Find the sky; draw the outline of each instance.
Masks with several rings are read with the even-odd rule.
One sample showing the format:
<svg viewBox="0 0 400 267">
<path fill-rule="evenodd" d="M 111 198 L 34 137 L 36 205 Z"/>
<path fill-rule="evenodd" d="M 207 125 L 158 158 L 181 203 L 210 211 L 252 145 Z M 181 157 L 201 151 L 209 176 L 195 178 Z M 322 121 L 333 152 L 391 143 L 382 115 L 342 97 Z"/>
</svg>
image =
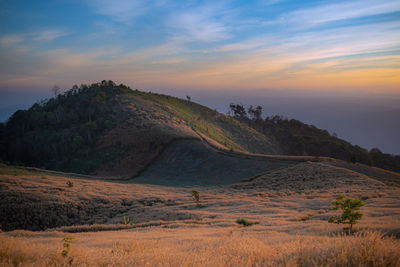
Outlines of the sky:
<svg viewBox="0 0 400 267">
<path fill-rule="evenodd" d="M 112 80 L 135 88 L 176 95 L 190 94 L 209 101 L 203 104 L 220 106 L 225 105 L 231 95 L 271 101 L 271 91 L 278 99 L 293 99 L 286 104 L 288 114 L 292 114 L 290 108 L 300 96 L 318 97 L 314 99 L 320 104 L 335 98 L 338 104 L 344 99 L 365 99 L 363 105 L 365 112 L 371 112 L 371 105 L 378 106 L 388 112 L 393 109 L 393 99 L 399 100 L 394 105 L 400 108 L 400 0 L 373 0 L 322 1 L 282 0 L 217 1 L 125 0 L 24 0 L 0 0 L 0 111 L 3 121 L 14 109 L 28 106 L 42 97 L 47 97 L 53 84 L 67 90 L 75 84 L 87 84 L 104 80 Z M 307 105 L 292 115 L 307 118 Z M 316 114 L 324 115 L 324 110 L 322 106 Z M 334 123 L 331 128 L 343 126 Z"/>
<path fill-rule="evenodd" d="M 245 89 L 289 89 L 326 90 L 399 93 L 400 86 L 400 1 L 377 0 L 321 1 L 292 1 L 270 0 L 246 1 L 228 1 L 112 0 L 70 0 L 36 1 L 2 0 L 0 4 L 0 57 L 2 63 L 0 69 L 0 88 L 16 89 L 31 87 L 48 87 L 55 83 L 63 86 L 109 79 L 119 81 L 140 88 L 183 88 L 209 90 Z"/>
</svg>

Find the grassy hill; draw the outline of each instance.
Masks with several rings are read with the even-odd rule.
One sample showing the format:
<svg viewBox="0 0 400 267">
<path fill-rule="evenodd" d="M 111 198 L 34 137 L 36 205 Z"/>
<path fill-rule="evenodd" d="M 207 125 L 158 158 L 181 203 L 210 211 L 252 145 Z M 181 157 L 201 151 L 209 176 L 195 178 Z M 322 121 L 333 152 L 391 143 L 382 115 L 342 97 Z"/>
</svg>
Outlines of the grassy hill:
<svg viewBox="0 0 400 267">
<path fill-rule="evenodd" d="M 88 86 L 74 87 L 70 90 L 53 98 L 34 104 L 30 109 L 17 111 L 5 124 L 0 126 L 0 135 L 1 157 L 3 161 L 49 169 L 119 178 L 131 178 L 147 167 L 172 141 L 179 139 L 199 139 L 198 133 L 203 134 L 219 143 L 224 147 L 258 153 L 275 154 L 280 150 L 270 142 L 268 138 L 255 130 L 233 119 L 201 105 L 174 97 L 132 90 L 124 85 L 116 85 L 110 80 Z"/>
<path fill-rule="evenodd" d="M 94 175 L 103 177 L 125 179 L 136 177 L 150 167 L 155 162 L 166 169 L 145 173 L 174 180 L 168 173 L 185 170 L 177 176 L 186 176 L 192 185 L 194 178 L 206 175 L 205 181 L 219 177 L 218 185 L 225 179 L 229 179 L 230 173 L 241 174 L 233 179 L 241 179 L 269 168 L 265 166 L 260 167 L 259 156 L 255 156 L 249 161 L 239 161 L 231 158 L 240 155 L 247 157 L 247 153 L 275 155 L 291 155 L 303 157 L 300 161 L 309 160 L 309 156 L 329 157 L 383 167 L 397 171 L 399 157 L 385 154 L 376 149 L 371 153 L 362 148 L 330 135 L 328 132 L 295 120 L 289 120 L 278 117 L 261 119 L 261 110 L 252 110 L 257 116 L 251 119 L 245 115 L 244 107 L 240 116 L 227 116 L 209 108 L 190 101 L 170 96 L 133 90 L 123 84 L 117 85 L 110 80 L 90 85 L 75 86 L 71 89 L 50 99 L 40 101 L 27 110 L 19 110 L 4 124 L 0 124 L 0 159 L 15 164 L 60 171 Z M 162 153 L 176 140 L 202 140 L 208 147 L 200 149 L 197 142 L 190 142 L 181 147 L 200 158 L 192 158 L 191 162 L 183 159 L 171 168 L 163 159 Z M 271 161 L 281 161 L 280 157 L 270 159 L 268 164 L 272 166 Z M 199 166 L 198 161 L 207 162 L 207 166 Z M 212 173 L 205 170 L 211 166 Z"/>
</svg>

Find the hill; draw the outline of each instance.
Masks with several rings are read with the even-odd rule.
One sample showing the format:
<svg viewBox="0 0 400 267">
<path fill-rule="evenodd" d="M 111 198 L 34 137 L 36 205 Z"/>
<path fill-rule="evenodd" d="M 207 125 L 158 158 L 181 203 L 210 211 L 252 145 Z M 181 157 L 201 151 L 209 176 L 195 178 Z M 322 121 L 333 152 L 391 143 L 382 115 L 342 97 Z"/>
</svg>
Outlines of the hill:
<svg viewBox="0 0 400 267">
<path fill-rule="evenodd" d="M 233 116 L 228 116 L 196 103 L 171 96 L 133 90 L 123 84 L 117 85 L 110 80 L 90 85 L 75 86 L 71 89 L 50 99 L 40 101 L 27 110 L 19 110 L 4 124 L 0 124 L 0 154 L 1 160 L 15 164 L 60 171 L 94 175 L 107 178 L 126 179 L 137 177 L 137 182 L 150 182 L 173 185 L 178 182 L 193 184 L 224 184 L 234 182 L 268 170 L 310 160 L 310 156 L 328 157 L 398 170 L 398 156 L 384 154 L 376 149 L 370 153 L 364 149 L 353 145 L 313 126 L 307 125 L 296 120 L 289 120 L 276 116 L 271 118 L 261 119 L 261 109 L 249 109 L 250 119 L 241 105 L 233 105 Z M 265 155 L 288 155 L 297 156 L 282 161 L 282 157 L 261 157 Z M 170 181 L 163 181 L 161 177 Z"/>
<path fill-rule="evenodd" d="M 12 163 L 63 171 L 90 174 L 118 178 L 132 178 L 144 169 L 174 140 L 187 139 L 200 139 L 199 133 L 214 140 L 224 147 L 258 153 L 277 154 L 280 150 L 270 142 L 268 138 L 251 128 L 229 117 L 190 101 L 168 96 L 132 90 L 124 85 L 117 85 L 110 80 L 88 86 L 74 87 L 70 90 L 53 98 L 36 103 L 30 109 L 17 111 L 5 124 L 0 126 L 1 159 Z"/>
<path fill-rule="evenodd" d="M 393 155 L 382 153 L 379 149 L 375 148 L 370 151 L 339 138 L 334 134 L 330 135 L 328 131 L 317 128 L 313 125 L 309 125 L 295 119 L 290 119 L 279 116 L 275 116 L 262 118 L 262 106 L 254 108 L 250 106 L 247 112 L 243 105 L 231 103 L 230 112 L 234 118 L 263 134 L 272 140 L 280 149 L 282 154 L 288 155 L 309 156 L 322 156 L 335 158 L 354 163 L 359 162 L 371 166 L 375 166 L 398 172 L 400 171 L 400 156 Z"/>
</svg>

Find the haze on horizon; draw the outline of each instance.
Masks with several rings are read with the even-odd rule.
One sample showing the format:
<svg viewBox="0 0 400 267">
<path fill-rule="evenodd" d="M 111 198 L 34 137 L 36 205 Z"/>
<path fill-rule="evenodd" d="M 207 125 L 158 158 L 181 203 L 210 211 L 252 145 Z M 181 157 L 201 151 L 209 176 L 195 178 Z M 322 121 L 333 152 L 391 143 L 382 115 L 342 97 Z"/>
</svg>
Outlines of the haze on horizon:
<svg viewBox="0 0 400 267">
<path fill-rule="evenodd" d="M 138 1 L 106 0 L 12 1 L 7 0 L 0 2 L 0 77 L 0 112 L 3 120 L 16 108 L 26 107 L 49 93 L 54 84 L 68 90 L 74 84 L 97 82 L 106 79 L 126 84 L 134 88 L 181 96 L 189 93 L 202 103 L 222 111 L 230 101 L 241 101 L 247 104 L 263 104 L 267 113 L 283 114 L 325 128 L 354 143 L 369 148 L 377 146 L 387 152 L 400 154 L 400 148 L 398 144 L 400 95 L 400 2 L 387 0 L 307 1 L 260 0 L 256 1 L 188 1 L 182 2 L 166 0 Z M 357 127 L 359 120 L 365 127 Z M 352 114 L 346 123 L 346 114 Z"/>
</svg>

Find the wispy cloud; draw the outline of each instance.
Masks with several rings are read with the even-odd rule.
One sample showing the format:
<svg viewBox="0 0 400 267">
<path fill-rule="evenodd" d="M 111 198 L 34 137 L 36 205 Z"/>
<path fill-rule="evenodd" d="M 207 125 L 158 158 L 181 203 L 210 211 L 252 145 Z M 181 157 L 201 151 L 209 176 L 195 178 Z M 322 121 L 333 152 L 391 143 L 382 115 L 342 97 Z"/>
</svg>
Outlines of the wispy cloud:
<svg viewBox="0 0 400 267">
<path fill-rule="evenodd" d="M 269 6 L 277 4 L 284 1 L 285 0 L 262 0 L 261 3 L 261 4 L 265 6 Z"/>
<path fill-rule="evenodd" d="M 192 41 L 214 42 L 226 39 L 230 37 L 231 26 L 229 26 L 226 20 L 229 15 L 230 11 L 228 7 L 220 3 L 218 4 L 207 5 L 185 10 L 175 13 L 170 17 L 169 26 L 173 28 L 176 34 L 179 34 L 187 38 Z"/>
<path fill-rule="evenodd" d="M 216 48 L 210 51 L 215 52 L 221 52 L 225 53 L 232 52 L 245 52 L 251 50 L 257 50 L 270 46 L 274 43 L 277 42 L 275 41 L 273 36 L 259 36 L 261 37 L 257 37 L 239 41 L 240 42 L 234 42 L 216 47 Z"/>
<path fill-rule="evenodd" d="M 112 0 L 114 1 L 106 0 L 86 0 L 88 4 L 94 8 L 95 12 L 109 17 L 113 19 L 114 21 L 123 23 L 128 24 L 132 23 L 132 20 L 137 17 L 144 14 L 153 7 L 157 7 L 165 5 L 167 2 L 166 0 L 162 1 L 163 0 L 128 0 Z"/>
<path fill-rule="evenodd" d="M 145 87 L 181 87 L 272 88 L 324 87 L 336 85 L 349 88 L 353 84 L 367 87 L 371 84 L 388 88 L 398 88 L 400 76 L 398 63 L 400 46 L 400 21 L 395 17 L 400 11 L 400 2 L 385 0 L 291 1 L 279 0 L 236 1 L 226 0 L 216 1 L 206 0 L 181 2 L 168 0 L 82 0 L 90 10 L 85 9 L 77 15 L 82 23 L 71 23 L 67 20 L 57 28 L 45 27 L 40 23 L 27 27 L 28 21 L 21 17 L 17 21 L 14 17 L 18 12 L 8 15 L 9 31 L 0 34 L 0 61 L 7 63 L 0 66 L 0 85 L 31 81 L 35 83 L 50 81 L 69 84 L 73 81 L 87 82 L 106 78 Z M 60 25 L 60 19 L 50 17 L 45 25 Z M 57 11 L 64 6 L 63 1 L 56 1 Z M 69 34 L 67 42 L 59 42 L 60 38 Z M 37 8 L 34 15 L 43 11 Z M 30 10 L 25 9 L 23 13 L 29 14 Z M 26 31 L 19 32 L 22 26 Z"/>
<path fill-rule="evenodd" d="M 4 46 L 12 46 L 17 44 L 23 41 L 24 37 L 24 35 L 22 34 L 9 34 L 11 35 L 6 35 L 0 38 L 0 44 Z"/>
<path fill-rule="evenodd" d="M 46 30 L 29 32 L 25 33 L 15 34 L 3 35 L 5 36 L 0 37 L 0 44 L 4 46 L 11 46 L 25 43 L 40 42 L 49 42 L 66 35 L 70 34 L 70 32 L 66 30 L 54 29 L 50 30 Z"/>
<path fill-rule="evenodd" d="M 356 1 L 346 1 L 339 3 L 331 3 L 314 7 L 300 9 L 284 14 L 280 17 L 279 22 L 283 23 L 287 23 L 297 27 L 311 27 L 320 24 L 335 21 L 350 19 L 395 12 L 400 11 L 400 1 L 384 0 L 379 1 L 373 0 L 360 0 Z"/>
<path fill-rule="evenodd" d="M 64 30 L 45 30 L 43 31 L 42 31 L 31 34 L 34 40 L 39 41 L 47 42 L 69 34 L 69 32 Z"/>
</svg>

